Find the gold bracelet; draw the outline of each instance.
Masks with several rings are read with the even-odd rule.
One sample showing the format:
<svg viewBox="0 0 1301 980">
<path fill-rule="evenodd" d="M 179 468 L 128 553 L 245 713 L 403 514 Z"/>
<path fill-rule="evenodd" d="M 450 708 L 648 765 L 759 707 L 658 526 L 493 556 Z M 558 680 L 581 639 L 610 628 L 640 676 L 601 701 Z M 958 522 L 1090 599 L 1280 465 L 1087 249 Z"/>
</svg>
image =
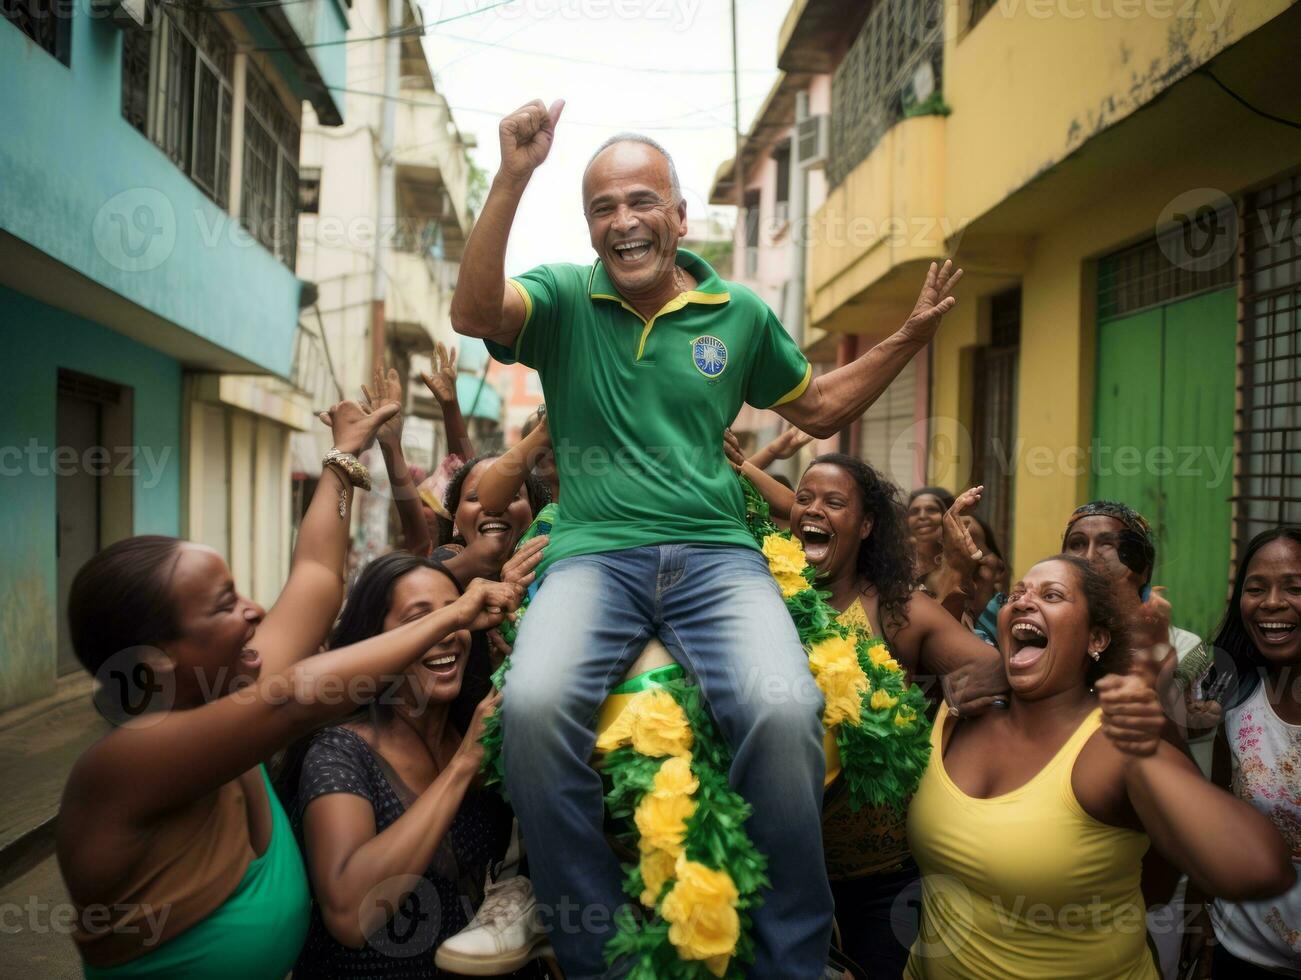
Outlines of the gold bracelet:
<svg viewBox="0 0 1301 980">
<path fill-rule="evenodd" d="M 333 465 L 342 470 L 352 485 L 366 491 L 371 490 L 371 482 L 370 475 L 366 467 L 353 454 L 344 452 L 336 448 L 332 448 L 323 456 L 322 465 L 327 466 Z"/>
</svg>

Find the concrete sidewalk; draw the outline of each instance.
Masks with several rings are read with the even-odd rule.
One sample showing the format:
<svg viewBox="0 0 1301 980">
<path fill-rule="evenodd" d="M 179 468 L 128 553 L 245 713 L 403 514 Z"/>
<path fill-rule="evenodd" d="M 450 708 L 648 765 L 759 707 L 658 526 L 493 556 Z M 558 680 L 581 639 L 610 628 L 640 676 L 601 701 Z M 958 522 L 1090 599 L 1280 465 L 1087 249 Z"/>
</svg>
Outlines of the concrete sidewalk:
<svg viewBox="0 0 1301 980">
<path fill-rule="evenodd" d="M 34 868 L 52 854 L 54 820 L 68 772 L 80 753 L 110 728 L 91 705 L 89 678 L 85 683 L 67 684 L 57 696 L 0 717 L 0 785 L 6 789 L 0 797 L 0 887 Z"/>
</svg>

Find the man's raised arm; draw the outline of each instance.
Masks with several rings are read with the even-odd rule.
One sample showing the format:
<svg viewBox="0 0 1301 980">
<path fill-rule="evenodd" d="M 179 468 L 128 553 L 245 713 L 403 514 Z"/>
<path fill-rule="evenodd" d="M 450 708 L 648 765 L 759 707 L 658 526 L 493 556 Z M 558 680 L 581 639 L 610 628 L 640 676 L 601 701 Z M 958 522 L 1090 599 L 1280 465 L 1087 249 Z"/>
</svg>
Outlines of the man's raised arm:
<svg viewBox="0 0 1301 980">
<path fill-rule="evenodd" d="M 451 324 L 458 334 L 495 341 L 512 347 L 525 321 L 526 310 L 522 297 L 505 281 L 504 260 L 509 233 L 521 198 L 534 169 L 546 159 L 564 103 L 558 99 L 549 109 L 539 100 L 534 100 L 502 120 L 499 127 L 501 164 L 465 248 L 450 311 Z"/>
<path fill-rule="evenodd" d="M 900 329 L 853 362 L 812 380 L 801 396 L 773 409 L 797 427 L 820 438 L 830 437 L 858 418 L 870 407 L 915 355 L 926 347 L 938 328 L 941 319 L 957 302 L 949 293 L 962 276 L 962 269 L 954 270 L 949 260 L 939 270 L 933 262 L 913 313 Z"/>
</svg>

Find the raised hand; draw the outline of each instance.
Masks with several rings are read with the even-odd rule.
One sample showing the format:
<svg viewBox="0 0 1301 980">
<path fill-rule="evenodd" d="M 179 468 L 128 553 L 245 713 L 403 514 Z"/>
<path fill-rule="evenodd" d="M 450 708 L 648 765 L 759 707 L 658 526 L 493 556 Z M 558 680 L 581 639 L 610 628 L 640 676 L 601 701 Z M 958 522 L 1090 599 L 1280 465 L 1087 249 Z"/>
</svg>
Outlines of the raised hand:
<svg viewBox="0 0 1301 980">
<path fill-rule="evenodd" d="M 321 421 L 333 430 L 333 446 L 343 452 L 358 455 L 366 450 L 375 438 L 377 430 L 399 412 L 399 405 L 392 403 L 383 404 L 370 412 L 355 401 L 345 400 L 318 414 Z"/>
<path fill-rule="evenodd" d="M 564 100 L 557 100 L 548 109 L 541 100 L 535 99 L 504 118 L 498 126 L 501 152 L 501 170 L 506 174 L 517 179 L 527 180 L 534 170 L 545 161 L 554 139 L 555 129 L 564 107 Z"/>
<path fill-rule="evenodd" d="M 534 581 L 536 569 L 543 557 L 543 550 L 550 537 L 546 535 L 540 535 L 525 542 L 505 564 L 501 571 L 501 581 L 517 583 L 526 589 Z"/>
<path fill-rule="evenodd" d="M 984 557 L 983 551 L 976 547 L 966 524 L 962 519 L 965 511 L 979 503 L 983 490 L 983 485 L 967 489 L 956 498 L 953 506 L 946 511 L 942 519 L 943 562 L 951 568 L 964 574 L 965 579 L 974 575 L 980 562 Z"/>
<path fill-rule="evenodd" d="M 943 315 L 956 306 L 956 299 L 949 294 L 963 275 L 963 269 L 953 267 L 951 260 L 946 260 L 940 269 L 932 262 L 915 307 L 901 331 L 920 344 L 929 343 L 937 330 Z"/>
<path fill-rule="evenodd" d="M 385 372 L 382 367 L 377 366 L 374 370 L 371 389 L 362 384 L 362 409 L 371 414 L 382 407 L 393 406 L 396 411 L 377 429 L 377 438 L 382 446 L 396 446 L 400 445 L 403 422 L 401 411 L 402 403 L 402 388 L 399 374 L 396 369 L 391 367 Z"/>
<path fill-rule="evenodd" d="M 456 401 L 457 361 L 457 350 L 454 348 L 450 350 L 441 341 L 436 343 L 435 352 L 435 370 L 431 372 L 421 372 L 421 378 L 437 400 L 444 403 Z"/>
<path fill-rule="evenodd" d="M 746 458 L 741 448 L 739 441 L 731 429 L 727 428 L 724 432 L 724 451 L 729 464 L 735 471 L 740 472 Z"/>
<path fill-rule="evenodd" d="M 524 587 L 516 582 L 496 582 L 485 579 L 474 579 L 454 605 L 461 627 L 473 631 L 487 630 L 496 626 L 519 606 L 524 594 Z"/>
<path fill-rule="evenodd" d="M 813 437 L 799 429 L 792 427 L 783 432 L 768 445 L 768 452 L 776 459 L 789 459 L 800 449 L 812 441 Z"/>
<path fill-rule="evenodd" d="M 1094 686 L 1102 712 L 1102 731 L 1122 753 L 1136 757 L 1150 756 L 1157 751 L 1166 722 L 1166 714 L 1157 692 L 1158 660 L 1149 651 L 1137 650 L 1129 673 L 1123 675 L 1109 674 L 1099 679 Z"/>
<path fill-rule="evenodd" d="M 456 753 L 467 759 L 476 770 L 482 761 L 484 749 L 480 742 L 484 733 L 485 721 L 499 708 L 502 693 L 493 689 L 477 706 Z"/>
</svg>

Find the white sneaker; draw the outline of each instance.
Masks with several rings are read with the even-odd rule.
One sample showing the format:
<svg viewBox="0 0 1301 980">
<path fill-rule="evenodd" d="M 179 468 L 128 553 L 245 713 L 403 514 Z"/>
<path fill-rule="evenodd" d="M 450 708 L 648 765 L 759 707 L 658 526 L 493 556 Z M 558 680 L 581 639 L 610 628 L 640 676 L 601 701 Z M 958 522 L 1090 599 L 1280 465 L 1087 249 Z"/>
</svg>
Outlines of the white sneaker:
<svg viewBox="0 0 1301 980">
<path fill-rule="evenodd" d="M 473 918 L 464 929 L 444 942 L 435 953 L 435 965 L 440 969 L 468 976 L 497 976 L 520 968 L 538 956 L 549 952 L 546 935 L 537 922 L 536 899 L 529 878 L 515 876 L 500 881 L 487 883 L 484 900 Z"/>
</svg>

